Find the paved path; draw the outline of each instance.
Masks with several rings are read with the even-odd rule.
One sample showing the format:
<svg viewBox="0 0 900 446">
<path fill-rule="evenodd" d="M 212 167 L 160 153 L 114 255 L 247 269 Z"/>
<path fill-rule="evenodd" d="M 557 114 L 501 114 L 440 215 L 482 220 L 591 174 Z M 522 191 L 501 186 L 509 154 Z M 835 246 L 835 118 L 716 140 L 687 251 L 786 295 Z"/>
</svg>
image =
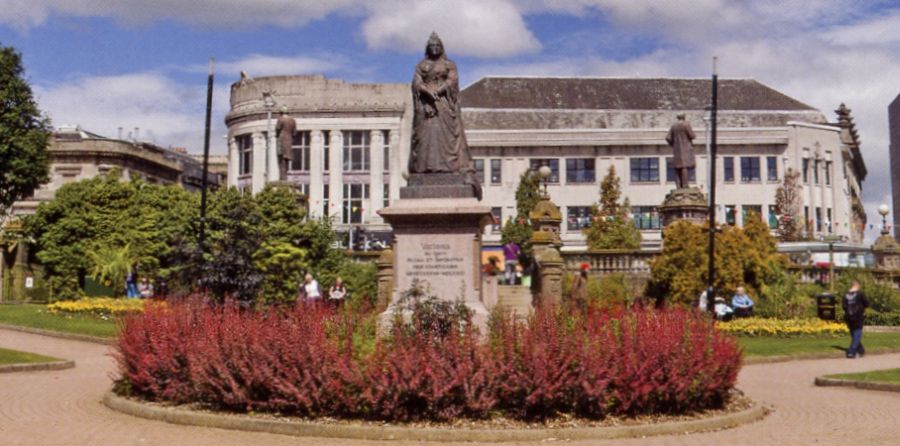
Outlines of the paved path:
<svg viewBox="0 0 900 446">
<path fill-rule="evenodd" d="M 247 445 L 251 444 L 280 445 L 367 445 L 395 443 L 304 438 L 175 425 L 136 418 L 109 410 L 99 401 L 110 386 L 114 365 L 107 346 L 22 333 L 0 329 L 0 347 L 18 349 L 77 361 L 76 368 L 62 371 L 28 372 L 0 375 L 0 443 L 5 446 L 32 445 L 105 445 L 116 446 L 139 445 Z M 730 444 L 759 446 L 766 445 L 896 445 L 900 436 L 900 394 L 841 388 L 819 388 L 812 385 L 815 375 L 900 366 L 900 354 L 869 356 L 860 360 L 833 359 L 746 366 L 740 375 L 739 387 L 755 400 L 774 406 L 775 411 L 762 421 L 732 429 L 715 432 L 610 442 L 571 442 L 575 444 L 632 444 L 713 445 Z"/>
</svg>

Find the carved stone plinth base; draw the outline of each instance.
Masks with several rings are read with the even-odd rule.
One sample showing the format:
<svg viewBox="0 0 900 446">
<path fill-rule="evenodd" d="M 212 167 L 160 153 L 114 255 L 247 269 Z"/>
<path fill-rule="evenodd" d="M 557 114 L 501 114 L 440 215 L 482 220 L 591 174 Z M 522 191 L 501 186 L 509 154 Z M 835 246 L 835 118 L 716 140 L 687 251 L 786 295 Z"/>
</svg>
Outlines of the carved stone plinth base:
<svg viewBox="0 0 900 446">
<path fill-rule="evenodd" d="M 427 174 L 412 174 L 408 181 L 408 186 L 400 189 L 400 199 L 424 199 L 431 198 L 435 199 L 444 198 L 471 198 L 476 196 L 473 187 L 465 184 L 462 175 L 458 173 L 431 173 Z"/>
<path fill-rule="evenodd" d="M 667 194 L 662 204 L 658 209 L 662 222 L 663 227 L 666 227 L 672 223 L 679 220 L 686 220 L 696 224 L 703 224 L 708 221 L 708 203 L 705 194 L 697 188 L 682 188 L 674 190 Z"/>
<path fill-rule="evenodd" d="M 394 234 L 393 257 L 393 274 L 391 298 L 387 309 L 381 314 L 379 328 L 382 332 L 389 327 L 401 296 L 406 291 L 410 289 L 416 280 L 425 285 L 428 294 L 447 300 L 462 300 L 474 313 L 474 321 L 481 329 L 485 329 L 488 313 L 481 299 L 481 267 L 480 263 L 481 237 L 483 229 L 491 220 L 490 208 L 482 205 L 474 198 L 402 199 L 377 212 L 392 226 Z"/>
</svg>

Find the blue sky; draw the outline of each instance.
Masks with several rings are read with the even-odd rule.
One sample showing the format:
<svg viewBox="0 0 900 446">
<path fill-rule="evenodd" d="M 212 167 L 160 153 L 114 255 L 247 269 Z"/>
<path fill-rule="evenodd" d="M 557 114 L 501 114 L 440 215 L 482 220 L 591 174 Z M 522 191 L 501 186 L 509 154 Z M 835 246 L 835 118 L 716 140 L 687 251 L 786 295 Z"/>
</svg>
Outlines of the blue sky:
<svg viewBox="0 0 900 446">
<path fill-rule="evenodd" d="M 228 104 L 228 86 L 245 69 L 251 76 L 318 73 L 351 81 L 408 82 L 430 32 L 435 29 L 443 38 L 449 55 L 459 64 L 463 85 L 489 74 L 577 76 L 708 77 L 712 55 L 719 56 L 721 77 L 755 78 L 823 111 L 830 120 L 841 101 L 852 109 L 863 141 L 863 151 L 870 173 L 863 189 L 870 223 L 880 222 L 876 205 L 890 202 L 887 105 L 900 91 L 900 1 L 801 0 L 756 0 L 751 2 L 715 0 L 265 0 L 0 0 L 0 44 L 14 46 L 23 53 L 26 71 L 42 106 L 56 125 L 75 124 L 104 135 L 115 136 L 118 128 L 141 127 L 141 137 L 161 145 L 184 146 L 195 152 L 201 150 L 207 59 L 214 56 L 217 62 L 213 125 L 213 152 L 224 153 L 224 117 Z"/>
</svg>

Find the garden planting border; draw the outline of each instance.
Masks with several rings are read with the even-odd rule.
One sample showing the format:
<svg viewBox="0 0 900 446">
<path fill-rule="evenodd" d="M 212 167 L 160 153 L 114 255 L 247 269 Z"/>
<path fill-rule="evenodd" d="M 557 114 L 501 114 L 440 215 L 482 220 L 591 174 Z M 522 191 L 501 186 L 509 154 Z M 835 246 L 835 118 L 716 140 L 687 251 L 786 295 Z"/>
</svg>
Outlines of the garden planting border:
<svg viewBox="0 0 900 446">
<path fill-rule="evenodd" d="M 742 361 L 743 365 L 766 364 L 805 360 L 830 359 L 843 358 L 847 355 L 843 352 L 836 351 L 836 352 L 803 353 L 794 355 L 762 356 L 743 357 Z M 900 353 L 900 347 L 868 352 L 866 354 L 870 356 L 885 354 L 889 354 Z"/>
<path fill-rule="evenodd" d="M 102 401 L 108 408 L 133 416 L 176 424 L 307 437 L 376 440 L 395 440 L 447 442 L 496 442 L 562 440 L 592 440 L 630 438 L 691 433 L 731 428 L 760 420 L 771 411 L 767 408 L 754 402 L 751 407 L 737 412 L 690 420 L 622 426 L 570 428 L 502 429 L 437 428 L 340 424 L 328 424 L 311 422 L 263 419 L 245 415 L 211 413 L 144 403 L 108 392 Z"/>
<path fill-rule="evenodd" d="M 110 345 L 115 341 L 115 338 L 104 338 L 95 336 L 51 330 L 21 326 L 3 323 L 0 323 L 0 329 L 4 329 L 21 332 L 65 339 L 82 341 L 87 342 Z"/>
<path fill-rule="evenodd" d="M 854 380 L 834 378 L 830 378 L 822 376 L 816 377 L 814 382 L 816 386 L 825 387 L 831 386 L 850 387 L 866 390 L 886 391 L 895 392 L 900 392 L 900 384 Z"/>
<path fill-rule="evenodd" d="M 33 371 L 43 371 L 62 370 L 75 367 L 75 362 L 70 360 L 66 360 L 62 361 L 58 361 L 37 363 L 8 364 L 4 365 L 0 365 L 0 373 L 26 372 Z"/>
</svg>

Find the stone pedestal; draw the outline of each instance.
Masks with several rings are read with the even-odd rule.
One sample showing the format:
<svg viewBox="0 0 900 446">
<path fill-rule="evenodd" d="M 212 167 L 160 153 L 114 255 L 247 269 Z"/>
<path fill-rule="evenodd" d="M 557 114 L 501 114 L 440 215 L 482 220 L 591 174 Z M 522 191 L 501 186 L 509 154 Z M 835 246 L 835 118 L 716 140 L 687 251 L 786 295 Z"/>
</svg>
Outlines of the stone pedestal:
<svg viewBox="0 0 900 446">
<path fill-rule="evenodd" d="M 662 226 L 666 227 L 672 223 L 679 220 L 686 220 L 695 224 L 702 225 L 708 221 L 708 203 L 705 194 L 696 187 L 675 189 L 667 194 L 662 204 L 658 209 L 662 222 Z"/>
<path fill-rule="evenodd" d="M 480 262 L 481 236 L 483 229 L 491 220 L 490 208 L 482 205 L 474 198 L 402 198 L 389 206 L 378 211 L 382 218 L 392 226 L 395 238 L 393 248 L 394 255 L 391 299 L 387 309 L 382 313 L 380 325 L 382 329 L 389 324 L 401 294 L 411 288 L 416 279 L 426 285 L 427 294 L 446 300 L 462 300 L 474 313 L 474 322 L 483 329 L 489 314 L 481 299 L 481 267 Z M 416 195 L 411 188 L 405 188 L 407 197 Z M 466 187 L 449 185 L 445 187 Z"/>
<path fill-rule="evenodd" d="M 392 249 L 389 248 L 382 251 L 379 257 L 375 262 L 377 270 L 376 276 L 377 278 L 377 295 L 376 310 L 381 312 L 388 308 L 393 290 L 394 277 L 393 279 L 394 270 L 393 266 L 394 262 L 394 254 Z"/>
</svg>

